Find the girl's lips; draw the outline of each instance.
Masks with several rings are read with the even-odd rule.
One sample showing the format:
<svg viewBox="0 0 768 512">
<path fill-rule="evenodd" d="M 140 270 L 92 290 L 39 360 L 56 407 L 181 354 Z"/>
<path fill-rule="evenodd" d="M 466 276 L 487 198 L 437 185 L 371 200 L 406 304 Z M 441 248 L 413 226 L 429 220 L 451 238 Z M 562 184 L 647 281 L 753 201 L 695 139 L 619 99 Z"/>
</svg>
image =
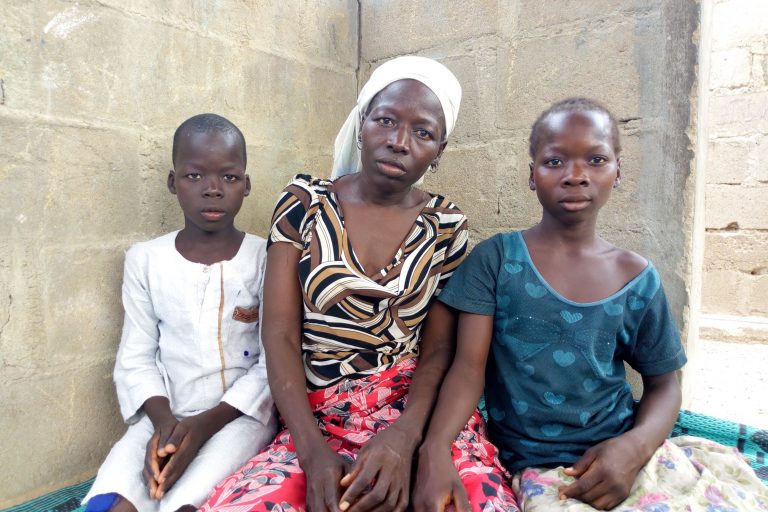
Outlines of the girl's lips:
<svg viewBox="0 0 768 512">
<path fill-rule="evenodd" d="M 592 200 L 586 199 L 569 199 L 567 200 L 561 200 L 560 203 L 565 210 L 570 211 L 579 211 L 589 206 Z"/>
</svg>

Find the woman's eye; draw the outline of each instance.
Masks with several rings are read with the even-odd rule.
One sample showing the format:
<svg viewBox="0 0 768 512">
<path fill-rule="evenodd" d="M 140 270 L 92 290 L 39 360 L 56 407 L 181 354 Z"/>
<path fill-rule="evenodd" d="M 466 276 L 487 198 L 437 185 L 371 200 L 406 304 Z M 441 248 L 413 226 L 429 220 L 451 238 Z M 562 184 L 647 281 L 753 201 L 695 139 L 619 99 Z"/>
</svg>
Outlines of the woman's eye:
<svg viewBox="0 0 768 512">
<path fill-rule="evenodd" d="M 432 134 L 428 131 L 423 129 L 419 129 L 415 131 L 418 137 L 426 140 L 431 139 L 432 139 Z"/>
<path fill-rule="evenodd" d="M 594 156 L 590 158 L 589 163 L 593 165 L 598 165 L 607 162 L 607 158 L 600 156 Z"/>
<path fill-rule="evenodd" d="M 382 118 L 378 119 L 378 123 L 383 126 L 390 126 L 394 125 L 394 121 L 392 119 L 384 117 L 385 118 Z"/>
</svg>

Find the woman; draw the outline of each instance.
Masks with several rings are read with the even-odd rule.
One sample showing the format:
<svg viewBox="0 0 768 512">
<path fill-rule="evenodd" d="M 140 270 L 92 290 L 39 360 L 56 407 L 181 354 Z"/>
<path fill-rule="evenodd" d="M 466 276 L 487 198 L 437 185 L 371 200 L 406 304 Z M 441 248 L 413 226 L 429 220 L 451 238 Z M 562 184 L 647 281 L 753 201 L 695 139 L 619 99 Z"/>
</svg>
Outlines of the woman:
<svg viewBox="0 0 768 512">
<path fill-rule="evenodd" d="M 299 175 L 283 192 L 275 209 L 269 243 L 265 295 L 263 336 L 271 389 L 287 429 L 280 432 L 271 446 L 214 490 L 203 510 L 277 510 L 307 509 L 318 511 L 404 510 L 409 501 L 411 466 L 440 383 L 452 356 L 456 320 L 448 309 L 433 300 L 465 255 L 467 236 L 465 215 L 448 200 L 415 188 L 429 168 L 436 168 L 455 124 L 462 91 L 451 71 L 435 61 L 420 57 L 401 57 L 385 63 L 373 73 L 337 138 L 332 181 Z M 499 510 L 516 510 L 510 490 L 501 485 L 503 471 L 492 446 L 480 436 L 481 424 L 473 418 L 452 449 L 474 507 L 485 509 L 489 503 Z"/>
</svg>

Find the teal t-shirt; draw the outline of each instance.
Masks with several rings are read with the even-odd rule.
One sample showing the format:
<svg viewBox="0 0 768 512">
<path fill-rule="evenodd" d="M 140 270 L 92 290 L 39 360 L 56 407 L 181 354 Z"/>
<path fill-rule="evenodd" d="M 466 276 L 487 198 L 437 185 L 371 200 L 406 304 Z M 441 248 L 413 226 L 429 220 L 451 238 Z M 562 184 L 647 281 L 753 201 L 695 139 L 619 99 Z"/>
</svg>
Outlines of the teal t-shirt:
<svg viewBox="0 0 768 512">
<path fill-rule="evenodd" d="M 679 369 L 686 363 L 686 357 L 656 269 L 650 264 L 619 291 L 602 300 L 589 303 L 576 303 L 561 296 L 546 282 L 535 268 L 520 231 L 495 236 L 479 244 L 458 269 L 439 296 L 440 301 L 461 311 L 494 317 L 494 332 L 486 370 L 485 395 L 491 440 L 499 447 L 502 461 L 511 472 L 527 467 L 568 465 L 578 460 L 588 448 L 604 440 L 624 433 L 633 426 L 634 402 L 625 374 L 624 360 L 644 376 L 660 375 Z"/>
</svg>

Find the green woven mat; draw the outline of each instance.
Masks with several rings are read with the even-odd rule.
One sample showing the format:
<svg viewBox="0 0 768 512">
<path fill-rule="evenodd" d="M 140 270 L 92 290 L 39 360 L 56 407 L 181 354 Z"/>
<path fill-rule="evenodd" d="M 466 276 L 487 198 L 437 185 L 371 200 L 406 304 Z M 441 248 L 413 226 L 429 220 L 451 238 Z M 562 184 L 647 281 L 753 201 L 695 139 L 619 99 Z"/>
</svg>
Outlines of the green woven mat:
<svg viewBox="0 0 768 512">
<path fill-rule="evenodd" d="M 682 410 L 672 431 L 670 437 L 685 435 L 701 437 L 717 442 L 726 446 L 736 447 L 748 460 L 759 478 L 768 485 L 768 468 L 766 461 L 768 450 L 768 431 L 755 428 L 742 424 L 735 423 L 686 410 Z"/>
<path fill-rule="evenodd" d="M 86 508 L 79 505 L 81 501 L 88 491 L 93 483 L 94 479 L 90 480 L 61 489 L 11 508 L 3 509 L 0 512 L 82 512 Z"/>
</svg>

